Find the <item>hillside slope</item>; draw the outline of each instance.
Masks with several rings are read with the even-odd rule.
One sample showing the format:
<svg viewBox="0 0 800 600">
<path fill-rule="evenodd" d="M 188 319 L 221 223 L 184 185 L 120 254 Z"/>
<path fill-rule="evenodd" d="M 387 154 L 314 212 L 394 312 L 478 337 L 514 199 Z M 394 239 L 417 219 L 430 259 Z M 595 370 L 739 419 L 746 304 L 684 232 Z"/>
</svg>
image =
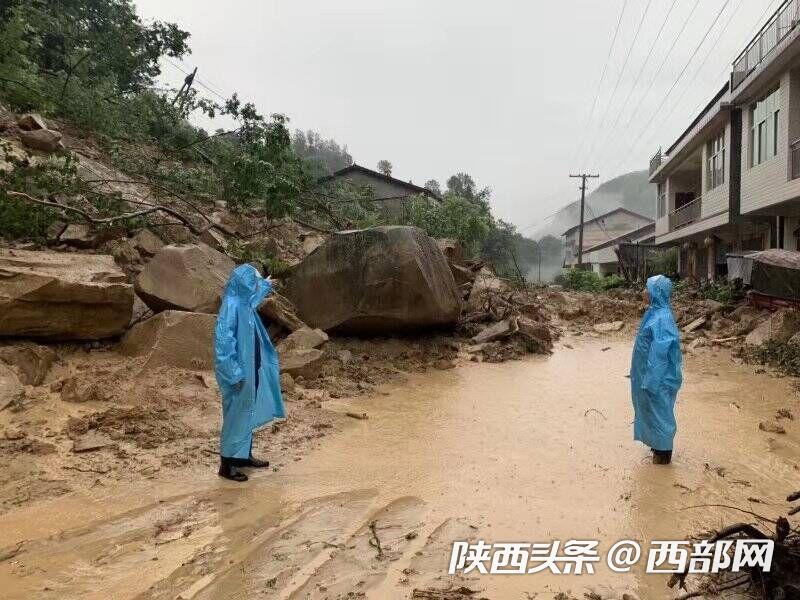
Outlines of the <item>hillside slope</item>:
<svg viewBox="0 0 800 600">
<path fill-rule="evenodd" d="M 648 182 L 648 174 L 646 169 L 625 174 L 608 181 L 598 187 L 587 196 L 587 207 L 584 219 L 588 220 L 619 207 L 625 208 L 647 217 L 654 218 L 656 207 L 656 190 L 654 185 Z M 560 236 L 563 232 L 578 223 L 580 211 L 580 203 L 576 200 L 562 208 L 553 218 L 534 234 L 534 238 L 547 235 Z"/>
</svg>

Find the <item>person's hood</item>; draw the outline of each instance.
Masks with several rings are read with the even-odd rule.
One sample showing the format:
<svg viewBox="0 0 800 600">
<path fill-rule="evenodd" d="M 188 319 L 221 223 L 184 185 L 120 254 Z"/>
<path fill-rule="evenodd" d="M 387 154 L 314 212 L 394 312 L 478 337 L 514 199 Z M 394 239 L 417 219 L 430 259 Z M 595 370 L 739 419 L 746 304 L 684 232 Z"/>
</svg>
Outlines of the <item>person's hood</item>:
<svg viewBox="0 0 800 600">
<path fill-rule="evenodd" d="M 254 266 L 247 264 L 243 264 L 234 269 L 226 285 L 224 293 L 226 297 L 235 297 L 253 308 L 257 308 L 270 292 L 271 288 L 271 284 L 260 275 Z"/>
<path fill-rule="evenodd" d="M 670 303 L 670 299 L 673 287 L 672 281 L 668 278 L 662 275 L 657 275 L 648 278 L 646 285 L 650 300 L 651 307 L 658 308 L 662 308 L 669 307 Z"/>
</svg>

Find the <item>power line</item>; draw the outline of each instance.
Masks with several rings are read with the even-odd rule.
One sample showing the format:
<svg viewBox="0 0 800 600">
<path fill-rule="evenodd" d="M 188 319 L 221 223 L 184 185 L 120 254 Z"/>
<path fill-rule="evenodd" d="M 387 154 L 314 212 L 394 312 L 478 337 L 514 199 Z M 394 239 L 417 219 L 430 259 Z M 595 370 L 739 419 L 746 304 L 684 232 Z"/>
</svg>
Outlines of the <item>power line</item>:
<svg viewBox="0 0 800 600">
<path fill-rule="evenodd" d="M 681 102 L 703 68 L 714 50 L 735 16 L 739 9 L 742 5 L 742 1 L 740 0 L 731 12 L 728 19 L 714 41 L 710 46 L 708 51 L 692 78 L 689 81 L 678 99 L 673 103 L 671 108 L 664 119 L 660 123 L 659 128 L 667 122 L 674 112 L 676 108 Z"/>
<path fill-rule="evenodd" d="M 754 26 L 750 31 L 744 44 L 748 43 L 757 30 L 761 28 L 761 24 L 765 16 L 776 2 L 776 0 L 770 0 L 757 20 Z M 719 79 L 726 79 L 731 71 L 729 66 L 738 55 L 738 51 L 736 55 L 725 63 L 725 67 L 722 72 Z M 705 95 L 690 114 L 691 115 L 697 114 L 707 102 Z M 616 172 L 620 167 L 630 153 L 628 153 L 621 158 L 617 163 L 609 172 Z M 634 150 L 634 147 L 629 147 L 630 151 Z M 652 136 L 647 139 L 652 139 Z M 715 43 L 712 48 L 717 44 Z"/>
<path fill-rule="evenodd" d="M 584 131 L 588 131 L 588 129 L 595 111 L 601 90 L 616 40 L 619 32 L 622 19 L 628 0 L 624 0 L 618 19 L 606 59 L 591 107 Z M 585 136 L 577 149 L 573 157 L 573 163 L 584 148 Z"/>
<path fill-rule="evenodd" d="M 196 77 L 195 80 L 196 83 L 211 93 L 215 95 L 224 101 L 228 99 L 221 93 L 211 87 L 206 83 L 199 77 Z M 165 57 L 165 61 L 179 71 L 189 76 L 190 72 L 186 70 L 181 66 L 172 61 Z"/>
<path fill-rule="evenodd" d="M 611 127 L 612 134 L 619 123 L 621 116 L 624 112 L 634 92 L 637 88 L 639 82 L 662 34 L 673 10 L 676 5 L 678 0 L 673 0 L 668 10 L 646 57 L 631 87 L 627 96 L 623 102 Z"/>
<path fill-rule="evenodd" d="M 626 131 L 629 130 L 634 120 L 648 95 L 653 88 L 669 58 L 687 27 L 698 7 L 701 0 L 695 0 L 695 3 L 681 25 L 680 29 L 674 37 L 670 46 L 655 73 L 631 114 L 631 115 L 624 127 Z M 607 171 L 612 174 L 615 171 Z M 619 163 L 624 161 L 624 157 Z"/>
<path fill-rule="evenodd" d="M 609 111 L 613 103 L 615 96 L 628 64 L 631 55 L 639 36 L 643 24 L 653 0 L 648 0 L 643 13 L 636 30 L 632 41 L 627 53 L 618 77 L 598 127 L 597 134 L 594 138 L 587 155 L 587 160 L 593 153 L 599 136 L 603 128 Z"/>
<path fill-rule="evenodd" d="M 730 0 L 725 0 L 713 21 L 692 53 L 681 71 L 675 79 L 670 87 L 663 97 L 661 102 L 634 141 L 628 148 L 628 155 L 634 150 L 644 134 L 649 128 L 662 108 L 696 55 L 700 48 L 708 37 L 709 34 L 718 21 L 725 7 L 729 4 Z"/>
</svg>

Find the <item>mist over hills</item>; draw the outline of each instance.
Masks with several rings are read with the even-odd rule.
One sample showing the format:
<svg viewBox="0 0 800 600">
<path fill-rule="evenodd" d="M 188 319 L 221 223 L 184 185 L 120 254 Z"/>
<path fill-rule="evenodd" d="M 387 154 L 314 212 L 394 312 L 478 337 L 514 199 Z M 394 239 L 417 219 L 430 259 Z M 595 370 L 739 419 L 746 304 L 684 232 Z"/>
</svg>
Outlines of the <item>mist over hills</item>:
<svg viewBox="0 0 800 600">
<path fill-rule="evenodd" d="M 650 218 L 654 218 L 656 209 L 656 186 L 648 182 L 648 174 L 646 170 L 632 172 L 619 176 L 604 183 L 588 194 L 585 220 L 590 220 L 616 208 L 621 207 Z M 573 226 L 578 224 L 580 213 L 580 201 L 576 200 L 562 208 L 556 215 L 530 234 L 532 238 L 537 239 L 546 235 L 560 237 L 563 232 Z"/>
</svg>

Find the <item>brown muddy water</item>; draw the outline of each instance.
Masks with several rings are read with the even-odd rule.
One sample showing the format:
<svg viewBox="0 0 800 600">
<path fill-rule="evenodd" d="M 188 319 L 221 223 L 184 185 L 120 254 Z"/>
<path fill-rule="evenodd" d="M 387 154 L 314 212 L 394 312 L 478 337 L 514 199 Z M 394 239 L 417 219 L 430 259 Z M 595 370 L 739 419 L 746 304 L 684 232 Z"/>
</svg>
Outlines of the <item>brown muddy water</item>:
<svg viewBox="0 0 800 600">
<path fill-rule="evenodd" d="M 594 575 L 491 575 L 455 580 L 445 575 L 452 540 L 484 538 L 487 542 L 537 542 L 574 539 L 598 539 L 601 552 L 617 540 L 677 539 L 742 519 L 734 510 L 697 505 L 724 504 L 750 509 L 769 517 L 785 512 L 784 495 L 800 486 L 800 425 L 785 419 L 786 436 L 761 432 L 758 422 L 773 419 L 777 408 L 789 408 L 799 417 L 797 395 L 787 380 L 753 374 L 752 367 L 733 365 L 727 355 L 690 356 L 678 406 L 679 432 L 672 466 L 653 466 L 647 448 L 632 441 L 628 373 L 630 340 L 574 339 L 550 356 L 503 364 L 468 364 L 453 370 L 417 375 L 371 399 L 329 404 L 330 410 L 367 412 L 369 417 L 329 436 L 302 460 L 278 472 L 255 472 L 247 485 L 224 482 L 211 473 L 195 471 L 133 488 L 97 488 L 17 510 L 0 517 L 0 596 L 7 598 L 185 599 L 260 598 L 411 598 L 413 590 L 465 585 L 492 599 L 552 598 L 560 591 L 580 599 L 588 589 L 613 590 L 609 598 L 631 591 L 648 600 L 672 597 L 664 575 L 645 575 L 642 568 L 619 575 L 600 565 Z"/>
</svg>

